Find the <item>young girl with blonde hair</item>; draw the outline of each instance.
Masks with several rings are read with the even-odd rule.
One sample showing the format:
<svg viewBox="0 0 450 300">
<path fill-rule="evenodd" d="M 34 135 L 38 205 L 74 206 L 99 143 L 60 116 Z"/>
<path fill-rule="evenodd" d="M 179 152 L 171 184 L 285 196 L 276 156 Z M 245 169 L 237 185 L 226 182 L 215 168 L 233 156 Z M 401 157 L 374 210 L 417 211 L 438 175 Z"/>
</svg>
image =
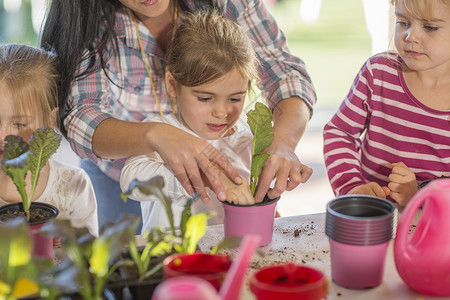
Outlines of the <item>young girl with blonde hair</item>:
<svg viewBox="0 0 450 300">
<path fill-rule="evenodd" d="M 324 155 L 329 178 L 335 194 L 364 194 L 387 198 L 404 207 L 418 189 L 429 181 L 437 178 L 450 176 L 450 4 L 450 0 L 392 0 L 396 14 L 395 43 L 397 51 L 376 55 L 368 59 L 357 76 L 349 93 L 336 114 L 324 128 Z"/>
<path fill-rule="evenodd" d="M 50 52 L 24 45 L 0 45 L 0 158 L 2 158 L 4 149 L 4 138 L 8 135 L 18 135 L 28 142 L 34 130 L 44 126 L 55 127 L 57 123 L 58 110 L 57 103 L 57 85 L 58 77 L 55 67 L 55 56 Z M 59 210 L 58 218 L 69 219 L 74 227 L 87 227 L 91 234 L 98 236 L 97 208 L 94 191 L 89 178 L 83 170 L 66 165 L 54 160 L 50 159 L 41 172 L 34 196 L 32 200 L 53 205 Z M 0 169 L 0 206 L 21 201 L 20 195 L 9 176 Z M 31 186 L 30 180 L 31 176 L 27 175 L 27 189 Z"/>
<path fill-rule="evenodd" d="M 177 113 L 148 118 L 144 121 L 167 123 L 208 141 L 229 159 L 241 176 L 244 182 L 249 179 L 253 136 L 246 123 L 240 117 L 244 107 L 245 98 L 252 84 L 258 80 L 257 61 L 251 42 L 239 25 L 212 11 L 188 15 L 177 30 L 167 56 L 165 80 L 167 92 L 174 100 Z M 163 192 L 173 200 L 174 220 L 179 221 L 185 203 L 189 195 L 173 171 L 156 151 L 150 155 L 137 156 L 128 159 L 121 173 L 121 188 L 127 190 L 130 182 L 135 178 L 139 180 L 146 180 L 156 175 L 163 176 L 165 183 Z M 141 201 L 143 220 L 143 232 L 155 226 L 169 226 L 163 205 L 154 196 L 146 196 L 135 190 L 130 198 Z M 226 201 L 244 204 L 251 204 L 255 203 L 247 182 L 237 186 L 231 181 L 217 168 L 222 184 L 226 187 Z M 210 224 L 223 223 L 223 215 L 221 203 L 213 192 L 209 190 L 211 199 L 207 204 L 199 200 L 192 205 L 192 213 L 214 211 L 217 215 L 210 220 Z"/>
</svg>

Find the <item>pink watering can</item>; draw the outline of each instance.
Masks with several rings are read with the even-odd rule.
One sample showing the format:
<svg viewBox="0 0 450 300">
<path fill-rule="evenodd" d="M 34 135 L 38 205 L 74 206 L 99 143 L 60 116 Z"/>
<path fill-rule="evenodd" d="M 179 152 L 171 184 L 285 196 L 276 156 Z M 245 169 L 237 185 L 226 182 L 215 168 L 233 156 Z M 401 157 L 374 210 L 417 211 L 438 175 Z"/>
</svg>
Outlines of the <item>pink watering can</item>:
<svg viewBox="0 0 450 300">
<path fill-rule="evenodd" d="M 431 182 L 422 189 L 417 192 L 407 205 L 402 214 L 399 220 L 396 237 L 394 243 L 394 255 L 396 267 L 399 274 L 405 283 L 411 288 L 421 293 L 437 296 L 450 296 L 450 179 L 439 179 Z M 413 233 L 409 237 L 409 232 L 414 217 L 416 213 L 422 205 L 422 214 Z"/>
</svg>

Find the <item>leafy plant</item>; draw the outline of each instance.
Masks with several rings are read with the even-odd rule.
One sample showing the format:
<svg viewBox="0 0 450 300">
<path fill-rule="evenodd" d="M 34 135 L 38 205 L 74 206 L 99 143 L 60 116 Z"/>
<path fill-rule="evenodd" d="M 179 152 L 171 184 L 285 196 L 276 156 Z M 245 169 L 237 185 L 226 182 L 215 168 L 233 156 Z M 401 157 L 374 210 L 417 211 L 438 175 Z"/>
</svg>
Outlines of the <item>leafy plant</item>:
<svg viewBox="0 0 450 300">
<path fill-rule="evenodd" d="M 135 179 L 130 182 L 128 190 L 121 194 L 122 199 L 126 201 L 128 194 L 129 196 L 136 187 L 141 193 L 148 195 L 154 195 L 162 202 L 168 217 L 170 228 L 171 237 L 167 239 L 169 243 L 168 248 L 172 247 L 173 250 L 179 253 L 193 253 L 195 250 L 199 241 L 206 231 L 207 221 L 211 214 L 209 213 L 203 213 L 192 215 L 191 210 L 192 204 L 198 199 L 200 195 L 196 194 L 186 200 L 186 204 L 181 217 L 179 230 L 175 226 L 172 209 L 172 200 L 164 195 L 162 191 L 164 184 L 164 179 L 160 176 L 156 176 L 144 181 L 140 181 Z"/>
<path fill-rule="evenodd" d="M 263 153 L 266 148 L 271 145 L 274 137 L 272 126 L 273 117 L 272 113 L 268 107 L 260 102 L 256 102 L 254 110 L 250 110 L 247 114 L 247 121 L 253 134 L 254 138 L 252 156 L 251 172 L 250 177 L 250 187 L 253 195 L 255 195 L 258 179 L 264 165 L 270 154 Z"/>
<path fill-rule="evenodd" d="M 5 223 L 0 223 L 0 299 L 10 300 L 17 299 L 28 296 L 36 296 L 40 290 L 39 286 L 40 270 L 48 268 L 52 265 L 52 261 L 47 259 L 32 256 L 32 242 L 30 238 L 28 226 L 23 218 L 17 218 Z"/>
<path fill-rule="evenodd" d="M 53 299 L 60 293 L 77 291 L 85 300 L 98 300 L 102 299 L 105 284 L 118 267 L 127 263 L 127 261 L 117 259 L 125 247 L 129 245 L 134 239 L 134 233 L 140 218 L 136 216 L 125 215 L 116 223 L 110 223 L 102 228 L 98 238 L 93 237 L 86 228 L 81 229 L 73 228 L 69 220 L 53 220 L 43 226 L 41 231 L 48 235 L 53 236 L 59 236 L 63 237 L 63 244 L 64 252 L 67 256 L 63 258 L 62 262 L 54 267 L 49 273 L 49 279 L 46 285 L 48 298 Z"/>
<path fill-rule="evenodd" d="M 5 139 L 4 153 L 1 162 L 2 168 L 6 174 L 10 177 L 17 188 L 22 200 L 24 209 L 28 221 L 30 217 L 29 211 L 33 197 L 39 178 L 40 173 L 42 169 L 46 164 L 51 155 L 54 154 L 59 147 L 62 138 L 50 127 L 45 126 L 35 130 L 32 135 L 30 140 L 30 144 L 24 141 L 22 137 L 14 135 L 8 135 Z M 31 190 L 29 195 L 26 190 L 26 177 L 29 172 L 31 173 Z"/>
<path fill-rule="evenodd" d="M 162 266 L 161 263 L 156 266 L 152 269 L 148 270 L 151 257 L 153 257 L 172 252 L 192 254 L 196 251 L 198 243 L 206 232 L 207 222 L 212 213 L 201 213 L 192 215 L 191 210 L 192 204 L 199 199 L 200 194 L 195 194 L 186 201 L 185 207 L 182 213 L 179 228 L 175 227 L 174 219 L 172 209 L 172 200 L 164 195 L 162 191 L 164 184 L 164 179 L 160 176 L 155 176 L 146 181 L 133 180 L 129 185 L 129 189 L 120 195 L 125 202 L 128 195 L 130 195 L 134 189 L 138 189 L 142 193 L 146 195 L 154 195 L 162 202 L 168 217 L 170 228 L 169 233 L 160 227 L 155 227 L 149 232 L 145 232 L 143 236 L 146 240 L 144 248 L 140 253 L 134 240 L 130 245 L 130 255 L 140 271 L 140 281 L 154 273 Z M 211 253 L 214 254 L 226 248 L 238 247 L 242 238 L 236 237 L 227 237 L 212 249 Z"/>
</svg>

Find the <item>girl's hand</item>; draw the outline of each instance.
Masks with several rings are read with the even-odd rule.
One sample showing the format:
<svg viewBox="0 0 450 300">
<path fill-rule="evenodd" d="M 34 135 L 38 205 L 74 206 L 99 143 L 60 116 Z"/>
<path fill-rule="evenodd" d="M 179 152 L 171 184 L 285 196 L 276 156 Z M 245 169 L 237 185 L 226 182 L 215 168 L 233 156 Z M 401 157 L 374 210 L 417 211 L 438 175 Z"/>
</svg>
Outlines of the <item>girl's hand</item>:
<svg viewBox="0 0 450 300">
<path fill-rule="evenodd" d="M 60 237 L 57 237 L 53 238 L 53 247 L 56 248 L 60 247 L 62 243 L 62 238 Z"/>
<path fill-rule="evenodd" d="M 242 176 L 241 179 L 244 183 L 237 185 L 230 180 L 224 173 L 219 166 L 213 164 L 214 167 L 218 175 L 220 180 L 226 191 L 226 199 L 225 201 L 239 205 L 250 205 L 255 204 L 255 201 L 251 191 L 249 183 Z M 203 177 L 203 180 L 207 186 L 211 188 L 209 181 L 206 177 Z"/>
<path fill-rule="evenodd" d="M 273 143 L 264 151 L 270 155 L 264 166 L 262 173 L 259 178 L 255 199 L 256 203 L 262 202 L 266 194 L 267 194 L 270 199 L 274 199 L 280 196 L 285 190 L 289 191 L 297 187 L 300 183 L 304 183 L 309 179 L 313 172 L 311 168 L 301 163 L 294 150 L 282 141 L 274 138 Z M 269 190 L 271 182 L 276 178 L 275 186 Z"/>
<path fill-rule="evenodd" d="M 241 185 L 237 185 L 232 182 L 225 176 L 223 176 L 222 181 L 225 187 L 227 196 L 226 202 L 242 205 L 250 205 L 255 204 L 255 200 L 253 196 L 248 182 L 242 177 L 243 182 Z"/>
<path fill-rule="evenodd" d="M 392 170 L 389 176 L 389 182 L 388 186 L 391 192 L 390 197 L 397 202 L 400 206 L 405 206 L 412 197 L 418 190 L 418 185 L 415 174 L 402 162 L 392 163 Z"/>
<path fill-rule="evenodd" d="M 202 179 L 202 174 L 207 178 L 212 188 L 217 195 L 220 201 L 226 201 L 226 191 L 219 178 L 215 165 L 219 166 L 223 171 L 227 177 L 231 179 L 235 184 L 242 184 L 242 179 L 226 157 L 207 142 L 180 129 L 170 126 L 166 126 L 163 133 L 148 132 L 146 137 L 148 141 L 153 141 L 151 147 L 159 153 L 166 164 L 170 167 L 185 189 L 189 194 L 200 193 L 203 202 L 208 203 L 210 199 L 205 189 L 205 185 Z"/>
<path fill-rule="evenodd" d="M 385 199 L 390 193 L 390 191 L 388 187 L 381 187 L 378 183 L 374 182 L 369 182 L 369 183 L 362 185 L 358 186 L 357 188 L 350 192 L 350 194 L 358 194 L 374 196 L 378 197 L 383 198 Z"/>
</svg>

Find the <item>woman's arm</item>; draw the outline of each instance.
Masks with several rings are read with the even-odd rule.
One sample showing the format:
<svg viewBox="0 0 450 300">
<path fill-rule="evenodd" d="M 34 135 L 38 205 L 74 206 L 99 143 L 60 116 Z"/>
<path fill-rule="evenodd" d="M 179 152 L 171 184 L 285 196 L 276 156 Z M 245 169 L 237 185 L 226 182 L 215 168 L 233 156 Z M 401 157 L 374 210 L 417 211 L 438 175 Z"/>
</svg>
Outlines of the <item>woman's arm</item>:
<svg viewBox="0 0 450 300">
<path fill-rule="evenodd" d="M 201 193 L 203 202 L 208 202 L 209 198 L 201 177 L 201 171 L 207 177 L 218 197 L 223 202 L 226 198 L 226 192 L 212 163 L 219 165 L 237 184 L 242 182 L 240 176 L 225 156 L 219 152 L 206 141 L 198 138 L 182 130 L 167 124 L 148 122 L 136 123 L 109 118 L 98 125 L 93 136 L 92 145 L 95 154 L 104 158 L 116 158 L 147 154 L 155 151 L 159 153 L 165 162 L 177 177 L 190 195 L 196 192 Z"/>
<path fill-rule="evenodd" d="M 312 107 L 316 101 L 315 89 L 307 72 L 304 62 L 298 57 L 290 53 L 285 36 L 262 0 L 256 1 L 243 0 L 245 1 L 229 0 L 224 14 L 242 26 L 250 36 L 254 43 L 256 53 L 260 62 L 261 81 L 259 85 L 262 95 L 273 111 L 274 119 L 274 139 L 272 145 L 265 151 L 271 155 L 265 165 L 259 180 L 257 192 L 255 196 L 256 202 L 261 202 L 268 191 L 271 198 L 279 196 L 283 191 L 295 188 L 300 182 L 304 182 L 310 177 L 312 170 L 301 163 L 295 153 L 295 149 L 306 128 L 308 122 L 311 116 Z M 277 180 L 274 188 L 269 191 L 269 185 L 276 176 Z"/>
<path fill-rule="evenodd" d="M 255 198 L 255 202 L 261 202 L 267 192 L 269 198 L 273 199 L 277 197 L 286 190 L 291 190 L 298 186 L 298 184 L 306 182 L 310 177 L 312 173 L 312 169 L 307 166 L 302 164 L 295 152 L 296 147 L 305 130 L 310 117 L 310 109 L 303 100 L 297 97 L 293 97 L 282 101 L 276 105 L 273 113 L 274 123 L 273 132 L 274 130 L 274 139 L 271 145 L 265 151 L 271 155 L 266 162 L 263 171 L 258 182 L 258 186 Z M 277 179 L 274 188 L 269 190 L 270 184 L 275 177 Z"/>
</svg>

